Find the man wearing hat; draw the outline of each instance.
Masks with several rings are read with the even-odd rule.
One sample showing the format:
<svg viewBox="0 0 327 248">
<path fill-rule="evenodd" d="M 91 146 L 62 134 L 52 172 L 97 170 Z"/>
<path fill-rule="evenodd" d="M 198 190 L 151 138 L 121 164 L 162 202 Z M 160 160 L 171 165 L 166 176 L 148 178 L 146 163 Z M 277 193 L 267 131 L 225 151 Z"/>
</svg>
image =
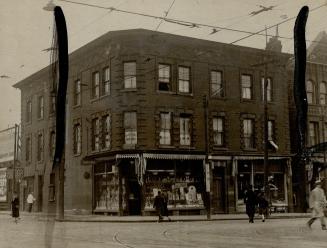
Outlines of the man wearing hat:
<svg viewBox="0 0 327 248">
<path fill-rule="evenodd" d="M 326 202 L 326 197 L 324 191 L 321 187 L 321 182 L 322 181 L 318 180 L 315 183 L 315 187 L 311 192 L 309 200 L 309 204 L 311 209 L 312 209 L 312 217 L 307 223 L 308 227 L 312 228 L 311 227 L 311 226 L 316 219 L 319 218 L 321 222 L 322 229 L 326 231 L 326 225 L 324 217 L 324 207 L 326 206 L 327 200 Z"/>
</svg>

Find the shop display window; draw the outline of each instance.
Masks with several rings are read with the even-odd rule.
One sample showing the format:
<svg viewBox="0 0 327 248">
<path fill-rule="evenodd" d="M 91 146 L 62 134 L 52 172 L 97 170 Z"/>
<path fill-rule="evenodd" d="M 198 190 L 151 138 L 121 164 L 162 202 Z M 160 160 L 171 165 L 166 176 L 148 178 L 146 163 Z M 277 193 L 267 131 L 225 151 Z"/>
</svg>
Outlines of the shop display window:
<svg viewBox="0 0 327 248">
<path fill-rule="evenodd" d="M 119 183 L 118 172 L 115 166 L 104 163 L 100 165 L 95 166 L 94 178 L 95 186 L 95 207 L 94 211 L 117 211 L 118 213 L 119 207 Z M 122 195 L 125 196 L 126 192 L 125 181 L 123 177 L 122 182 Z M 125 197 L 122 197 L 122 205 L 124 210 L 126 208 L 126 204 Z"/>
<path fill-rule="evenodd" d="M 174 168 L 168 169 L 151 169 L 147 170 L 145 177 L 145 210 L 153 209 L 153 204 L 155 196 L 158 194 L 158 190 L 164 193 L 168 199 L 168 209 L 181 208 L 204 208 L 203 197 L 204 188 L 203 185 L 203 172 L 199 172 L 195 169 L 183 168 L 180 164 L 176 170 Z"/>
</svg>

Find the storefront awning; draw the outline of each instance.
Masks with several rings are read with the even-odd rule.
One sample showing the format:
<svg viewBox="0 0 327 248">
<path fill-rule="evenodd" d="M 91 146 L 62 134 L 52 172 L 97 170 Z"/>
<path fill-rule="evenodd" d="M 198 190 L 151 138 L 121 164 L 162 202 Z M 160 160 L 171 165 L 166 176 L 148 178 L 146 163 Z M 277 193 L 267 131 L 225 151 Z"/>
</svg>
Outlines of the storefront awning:
<svg viewBox="0 0 327 248">
<path fill-rule="evenodd" d="M 265 158 L 262 156 L 234 156 L 234 159 L 237 160 L 262 160 Z M 287 157 L 273 156 L 269 156 L 268 159 L 271 160 L 278 160 L 285 159 L 289 159 L 292 157 Z"/>
<path fill-rule="evenodd" d="M 116 154 L 116 159 L 121 159 L 132 158 L 136 159 L 134 158 L 138 158 L 140 157 L 139 154 Z"/>
<path fill-rule="evenodd" d="M 210 160 L 225 160 L 223 161 L 227 160 L 231 160 L 231 156 L 221 156 L 209 155 L 208 158 Z"/>
<path fill-rule="evenodd" d="M 144 158 L 149 159 L 157 159 L 178 160 L 203 160 L 205 159 L 205 155 L 184 154 L 160 154 L 144 153 L 143 156 Z"/>
</svg>

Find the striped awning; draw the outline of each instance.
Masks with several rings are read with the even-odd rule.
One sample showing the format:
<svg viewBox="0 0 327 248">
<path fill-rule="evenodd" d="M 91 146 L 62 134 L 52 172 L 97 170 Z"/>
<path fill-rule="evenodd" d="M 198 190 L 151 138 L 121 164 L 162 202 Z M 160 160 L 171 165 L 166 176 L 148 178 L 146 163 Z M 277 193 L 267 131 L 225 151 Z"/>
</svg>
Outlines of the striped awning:
<svg viewBox="0 0 327 248">
<path fill-rule="evenodd" d="M 221 156 L 213 155 L 209 155 L 208 158 L 210 160 L 225 160 L 223 161 L 227 160 L 231 160 L 231 156 Z"/>
<path fill-rule="evenodd" d="M 234 159 L 239 160 L 262 160 L 265 158 L 262 156 L 234 156 Z M 273 156 L 269 156 L 268 159 L 271 160 L 278 160 L 285 159 L 289 159 L 292 157 L 287 157 Z"/>
<path fill-rule="evenodd" d="M 116 159 L 121 159 L 132 158 L 136 159 L 134 158 L 138 158 L 140 157 L 139 154 L 116 154 Z"/>
<path fill-rule="evenodd" d="M 158 159 L 175 160 L 203 160 L 205 159 L 205 155 L 184 154 L 160 154 L 144 153 L 143 156 L 144 158 L 149 159 Z"/>
</svg>

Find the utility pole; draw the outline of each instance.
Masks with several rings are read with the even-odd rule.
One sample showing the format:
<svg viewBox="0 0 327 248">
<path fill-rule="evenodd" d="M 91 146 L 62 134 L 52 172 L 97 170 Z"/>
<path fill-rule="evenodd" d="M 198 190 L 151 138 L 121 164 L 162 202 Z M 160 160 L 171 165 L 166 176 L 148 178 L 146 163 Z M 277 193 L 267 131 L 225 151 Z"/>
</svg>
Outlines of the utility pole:
<svg viewBox="0 0 327 248">
<path fill-rule="evenodd" d="M 15 193 L 16 191 L 16 166 L 17 154 L 17 150 L 18 138 L 17 138 L 19 130 L 19 126 L 16 124 L 15 123 L 14 140 L 14 150 L 13 167 L 13 180 L 12 189 L 12 193 Z"/>
<path fill-rule="evenodd" d="M 204 115 L 205 127 L 205 173 L 206 193 L 206 205 L 207 219 L 210 220 L 211 218 L 211 166 L 210 166 L 208 157 L 209 151 L 209 143 L 208 114 L 208 100 L 207 95 L 204 95 L 203 98 Z"/>
</svg>

